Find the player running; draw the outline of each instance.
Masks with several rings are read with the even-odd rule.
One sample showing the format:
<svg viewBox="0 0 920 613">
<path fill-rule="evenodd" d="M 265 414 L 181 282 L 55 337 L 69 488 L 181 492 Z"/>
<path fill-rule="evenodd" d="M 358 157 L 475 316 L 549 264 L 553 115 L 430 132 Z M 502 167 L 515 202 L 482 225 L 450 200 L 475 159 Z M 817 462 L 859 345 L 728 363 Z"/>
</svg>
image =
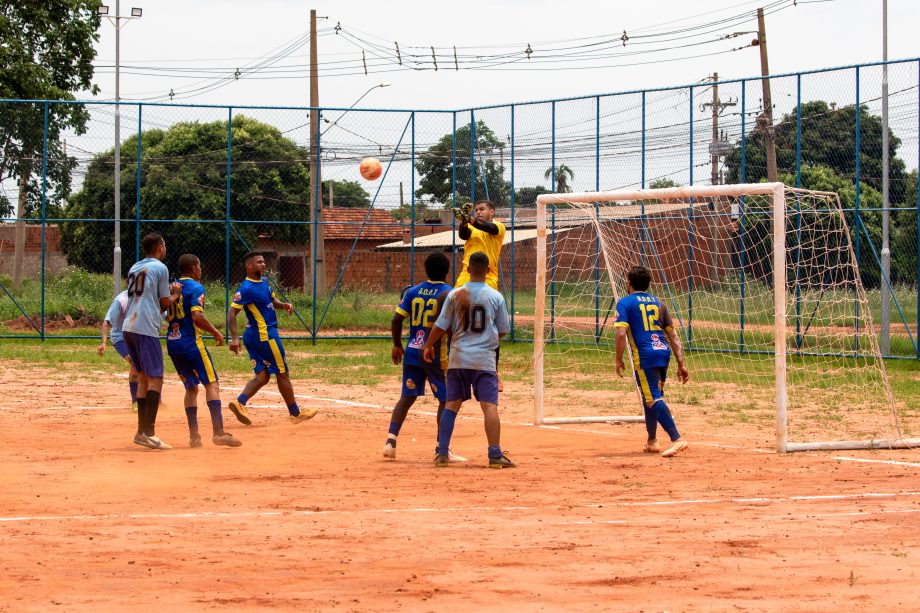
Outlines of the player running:
<svg viewBox="0 0 920 613">
<path fill-rule="evenodd" d="M 246 278 L 236 293 L 230 306 L 229 322 L 231 335 L 230 350 L 238 354 L 240 350 L 240 341 L 237 330 L 237 318 L 241 310 L 246 312 L 247 323 L 243 336 L 243 343 L 248 351 L 255 376 L 246 385 L 236 400 L 229 401 L 229 408 L 240 422 L 247 425 L 252 423 L 245 404 L 270 380 L 271 374 L 275 375 L 278 388 L 287 406 L 292 422 L 299 423 L 310 419 L 318 413 L 316 409 L 300 409 L 297 405 L 285 358 L 285 353 L 277 328 L 276 309 L 283 309 L 289 313 L 293 312 L 293 305 L 278 300 L 263 276 L 266 266 L 263 256 L 255 252 L 248 252 L 243 258 L 246 271 Z"/>
<path fill-rule="evenodd" d="M 429 254 L 424 264 L 428 280 L 408 289 L 397 306 L 391 322 L 393 345 L 391 356 L 394 364 L 403 363 L 402 388 L 401 396 L 393 410 L 383 454 L 385 458 L 395 459 L 398 435 L 409 410 L 419 396 L 424 396 L 426 380 L 431 387 L 432 393 L 438 401 L 437 424 L 443 411 L 447 392 L 445 370 L 447 363 L 447 340 L 443 339 L 435 347 L 435 361 L 430 364 L 423 359 L 422 350 L 431 331 L 431 327 L 440 313 L 444 301 L 451 288 L 445 281 L 450 268 L 450 261 L 442 252 Z M 408 317 L 410 323 L 409 337 L 404 351 L 401 338 L 403 323 Z M 451 461 L 467 461 L 458 455 L 448 452 Z"/>
<path fill-rule="evenodd" d="M 212 442 L 218 446 L 239 447 L 242 443 L 223 429 L 219 383 L 218 376 L 211 357 L 201 337 L 201 329 L 213 335 L 216 346 L 222 346 L 225 340 L 219 330 L 210 323 L 204 313 L 205 290 L 201 282 L 201 267 L 199 258 L 191 254 L 184 254 L 178 259 L 179 281 L 182 287 L 180 298 L 167 310 L 167 351 L 185 388 L 185 410 L 189 427 L 191 448 L 201 448 L 202 438 L 199 432 L 197 414 L 197 401 L 200 383 L 204 385 L 206 400 L 212 423 Z"/>
<path fill-rule="evenodd" d="M 498 291 L 498 272 L 501 250 L 506 232 L 505 226 L 500 222 L 494 221 L 495 213 L 495 204 L 489 200 L 479 200 L 472 209 L 472 218 L 464 209 L 455 209 L 455 214 L 461 222 L 458 232 L 459 237 L 464 240 L 464 256 L 461 273 L 456 281 L 456 287 L 460 287 L 466 284 L 470 279 L 469 268 L 469 259 L 472 253 L 481 252 L 487 255 L 490 263 L 488 272 L 486 276 L 486 283 L 492 288 Z M 500 348 L 496 348 L 496 372 L 500 353 Z M 499 376 L 498 386 L 499 392 L 503 391 L 503 386 Z"/>
<path fill-rule="evenodd" d="M 439 422 L 439 442 L 434 464 L 440 468 L 449 465 L 449 445 L 458 411 L 464 400 L 470 399 L 470 388 L 483 409 L 490 468 L 510 468 L 516 466 L 502 451 L 500 443 L 500 421 L 498 411 L 498 386 L 496 371 L 496 352 L 500 338 L 510 331 L 510 324 L 504 298 L 500 293 L 486 284 L 486 276 L 489 269 L 489 258 L 485 253 L 477 252 L 469 256 L 470 281 L 465 286 L 451 291 L 424 347 L 423 356 L 428 363 L 434 361 L 436 344 L 450 331 L 451 343 L 447 375 L 447 400 Z"/>
<path fill-rule="evenodd" d="M 115 297 L 107 312 L 101 327 L 102 339 L 101 343 L 97 350 L 97 354 L 101 357 L 106 349 L 108 329 L 112 329 L 109 335 L 113 347 L 116 351 L 129 365 L 129 386 L 132 403 L 132 410 L 137 413 L 138 374 L 130 357 L 127 346 L 124 341 L 122 330 L 124 318 L 128 303 L 127 291 L 123 291 Z"/>
<path fill-rule="evenodd" d="M 124 339 L 131 360 L 138 372 L 137 402 L 138 406 L 138 426 L 133 443 L 155 449 L 164 450 L 172 448 L 155 435 L 155 425 L 162 387 L 164 370 L 160 331 L 163 310 L 167 310 L 180 298 L 182 286 L 178 283 L 168 284 L 168 268 L 162 262 L 166 254 L 166 243 L 161 233 L 153 232 L 143 237 L 142 246 L 145 258 L 134 264 L 129 271 L 127 281 L 128 304 L 122 329 Z"/>
<path fill-rule="evenodd" d="M 689 378 L 680 341 L 667 308 L 659 299 L 647 292 L 650 282 L 650 272 L 642 266 L 634 266 L 627 272 L 627 285 L 628 295 L 617 301 L 614 326 L 616 330 L 616 368 L 618 376 L 622 377 L 626 368 L 623 359 L 628 339 L 631 349 L 635 375 L 644 403 L 644 411 L 648 440 L 643 451 L 656 454 L 660 450 L 656 437 L 658 422 L 665 429 L 671 440 L 671 446 L 661 453 L 661 457 L 671 457 L 688 448 L 688 443 L 681 438 L 664 398 L 664 388 L 670 357 L 673 352 L 678 364 L 678 379 L 685 384 Z"/>
</svg>

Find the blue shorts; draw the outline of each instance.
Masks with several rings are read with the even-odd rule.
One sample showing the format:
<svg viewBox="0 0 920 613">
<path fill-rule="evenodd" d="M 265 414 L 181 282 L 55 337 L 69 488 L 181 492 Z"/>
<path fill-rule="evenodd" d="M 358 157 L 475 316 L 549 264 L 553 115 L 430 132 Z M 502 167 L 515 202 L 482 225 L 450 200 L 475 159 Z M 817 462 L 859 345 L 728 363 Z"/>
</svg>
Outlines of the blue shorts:
<svg viewBox="0 0 920 613">
<path fill-rule="evenodd" d="M 667 375 L 667 366 L 662 367 L 640 368 L 635 371 L 635 376 L 644 401 L 649 406 L 653 404 L 659 400 L 663 399 L 663 390 Z"/>
<path fill-rule="evenodd" d="M 168 344 L 167 349 L 176 370 L 186 389 L 192 389 L 201 384 L 206 385 L 219 380 L 211 357 L 207 349 L 202 343 L 181 349 L 177 349 L 175 353 L 171 352 Z"/>
<path fill-rule="evenodd" d="M 285 352 L 282 344 L 280 338 L 274 337 L 270 337 L 268 341 L 250 340 L 243 339 L 244 344 L 248 352 L 253 370 L 257 374 L 264 370 L 270 374 L 282 374 L 288 372 L 288 367 L 285 360 Z"/>
<path fill-rule="evenodd" d="M 124 341 L 127 346 L 130 357 L 137 371 L 147 377 L 156 378 L 162 378 L 164 374 L 164 365 L 162 348 L 158 337 L 147 336 L 125 331 L 123 333 Z"/>
<path fill-rule="evenodd" d="M 402 397 L 411 397 L 424 396 L 426 379 L 430 385 L 432 393 L 437 400 L 445 402 L 447 395 L 446 375 L 442 369 L 432 365 L 410 365 L 403 363 Z"/>
<path fill-rule="evenodd" d="M 129 358 L 129 350 L 124 340 L 111 343 L 113 347 L 121 358 Z"/>
<path fill-rule="evenodd" d="M 447 401 L 459 400 L 463 401 L 471 399 L 470 388 L 477 401 L 487 403 L 498 404 L 498 379 L 496 371 L 486 371 L 470 369 L 447 369 Z"/>
</svg>

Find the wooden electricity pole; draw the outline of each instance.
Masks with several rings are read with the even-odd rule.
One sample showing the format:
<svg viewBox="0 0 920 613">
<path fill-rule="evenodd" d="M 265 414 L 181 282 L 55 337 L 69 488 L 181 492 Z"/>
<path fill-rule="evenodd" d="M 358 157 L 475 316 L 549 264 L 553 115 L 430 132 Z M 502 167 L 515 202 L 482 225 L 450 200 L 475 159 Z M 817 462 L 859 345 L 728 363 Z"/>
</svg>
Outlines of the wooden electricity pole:
<svg viewBox="0 0 920 613">
<path fill-rule="evenodd" d="M 310 199 L 311 214 L 315 216 L 315 230 L 312 242 L 313 248 L 315 280 L 314 291 L 317 297 L 325 294 L 325 257 L 323 225 L 323 207 L 321 189 L 321 165 L 317 159 L 319 128 L 319 102 L 316 11 L 311 9 L 310 17 L 310 150 L 308 166 L 311 180 Z"/>
<path fill-rule="evenodd" d="M 774 136 L 771 93 L 769 75 L 767 40 L 765 29 L 764 13 L 762 8 L 758 8 L 757 12 L 760 59 L 762 76 L 763 100 L 763 113 L 759 119 L 760 127 L 763 131 L 766 152 L 767 172 L 767 177 L 770 182 L 775 182 L 777 178 L 777 162 Z"/>
<path fill-rule="evenodd" d="M 19 184 L 18 202 L 14 236 L 13 283 L 13 291 L 19 293 L 23 279 L 23 265 L 26 237 L 26 223 L 24 219 L 26 215 L 26 207 L 29 172 L 27 170 L 28 164 L 22 163 Z"/>
</svg>

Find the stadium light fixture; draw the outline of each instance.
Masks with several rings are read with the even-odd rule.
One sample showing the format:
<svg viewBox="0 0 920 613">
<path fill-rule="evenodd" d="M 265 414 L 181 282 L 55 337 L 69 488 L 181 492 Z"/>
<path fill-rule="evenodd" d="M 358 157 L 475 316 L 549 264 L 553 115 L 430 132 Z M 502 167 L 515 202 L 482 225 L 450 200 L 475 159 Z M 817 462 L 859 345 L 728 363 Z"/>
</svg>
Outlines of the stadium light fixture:
<svg viewBox="0 0 920 613">
<path fill-rule="evenodd" d="M 97 9 L 98 14 L 103 16 L 108 15 L 109 11 L 109 7 L 106 5 L 100 5 Z"/>
<path fill-rule="evenodd" d="M 138 18 L 142 17 L 142 13 L 143 9 L 135 7 L 131 9 L 131 16 L 134 18 Z"/>
<path fill-rule="evenodd" d="M 389 81 L 384 81 L 373 86 L 366 91 L 356 100 L 334 121 L 323 131 L 319 134 L 321 136 L 334 126 L 351 110 L 364 98 L 376 89 L 388 87 L 392 85 Z M 329 121 L 324 119 L 325 123 L 329 123 Z"/>
</svg>

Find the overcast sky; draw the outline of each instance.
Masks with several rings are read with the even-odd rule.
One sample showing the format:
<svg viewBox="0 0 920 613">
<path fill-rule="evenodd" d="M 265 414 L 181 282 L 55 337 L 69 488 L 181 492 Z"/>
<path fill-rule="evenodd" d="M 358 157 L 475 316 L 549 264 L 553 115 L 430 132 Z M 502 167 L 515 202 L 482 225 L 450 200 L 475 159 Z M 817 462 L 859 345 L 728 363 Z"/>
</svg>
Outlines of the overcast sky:
<svg viewBox="0 0 920 613">
<path fill-rule="evenodd" d="M 647 0 L 643 2 L 582 0 L 555 1 L 537 0 L 444 2 L 399 0 L 392 2 L 261 0 L 122 0 L 122 14 L 139 5 L 144 17 L 126 24 L 121 35 L 121 97 L 147 99 L 208 85 L 218 76 L 214 74 L 183 78 L 131 74 L 127 66 L 153 66 L 161 68 L 218 68 L 227 75 L 266 56 L 282 44 L 308 32 L 311 7 L 322 17 L 319 28 L 341 27 L 364 39 L 394 49 L 397 41 L 403 54 L 412 47 L 462 48 L 513 45 L 496 51 L 524 50 L 529 42 L 537 58 L 548 41 L 648 33 L 697 25 L 750 11 L 750 19 L 731 30 L 756 30 L 755 9 L 772 1 L 748 2 L 737 0 Z M 321 77 L 321 105 L 348 107 L 367 89 L 384 80 L 393 86 L 371 92 L 360 106 L 392 108 L 462 108 L 484 104 L 639 89 L 697 82 L 716 70 L 724 79 L 760 74 L 757 48 L 662 63 L 661 59 L 685 58 L 750 43 L 751 34 L 720 44 L 592 62 L 581 61 L 541 66 L 557 70 L 451 70 L 452 57 L 442 55 L 438 71 L 397 70 L 381 74 Z M 882 0 L 799 1 L 797 5 L 766 17 L 771 73 L 778 73 L 880 60 L 882 56 Z M 193 103 L 272 105 L 308 105 L 309 91 L 307 78 L 273 78 L 265 79 L 242 78 L 222 87 L 184 100 Z M 889 0 L 889 59 L 920 56 L 916 29 L 920 19 L 920 3 L 915 0 Z M 114 27 L 104 21 L 98 46 L 96 82 L 101 86 L 103 100 L 115 97 L 113 69 L 115 45 Z M 329 34 L 318 38 L 320 61 L 357 61 L 361 54 L 353 39 Z M 306 45 L 278 63 L 285 66 L 308 64 Z M 624 51 L 645 49 L 628 41 Z M 638 66 L 621 66 L 631 62 L 644 62 Z M 328 76 L 332 63 L 323 70 Z"/>
</svg>

